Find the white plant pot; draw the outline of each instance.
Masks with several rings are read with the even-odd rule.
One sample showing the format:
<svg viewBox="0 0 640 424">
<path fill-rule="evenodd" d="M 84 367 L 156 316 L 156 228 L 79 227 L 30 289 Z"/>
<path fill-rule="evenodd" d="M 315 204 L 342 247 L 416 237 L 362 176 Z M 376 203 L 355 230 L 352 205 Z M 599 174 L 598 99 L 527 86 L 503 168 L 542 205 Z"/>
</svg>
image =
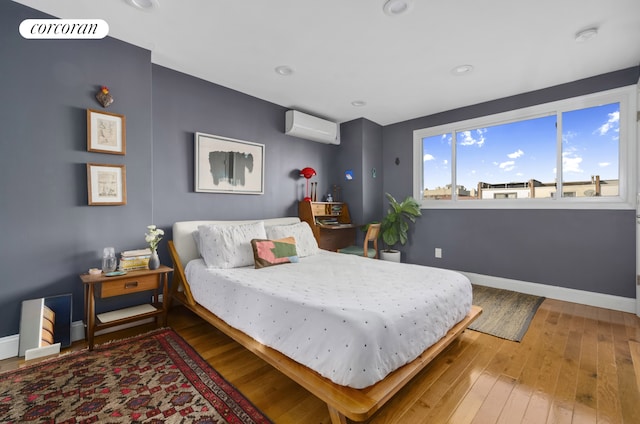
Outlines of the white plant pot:
<svg viewBox="0 0 640 424">
<path fill-rule="evenodd" d="M 380 257 L 382 260 L 400 263 L 401 261 L 401 252 L 397 250 L 391 250 L 389 251 L 385 250 L 381 250 L 380 253 Z"/>
</svg>

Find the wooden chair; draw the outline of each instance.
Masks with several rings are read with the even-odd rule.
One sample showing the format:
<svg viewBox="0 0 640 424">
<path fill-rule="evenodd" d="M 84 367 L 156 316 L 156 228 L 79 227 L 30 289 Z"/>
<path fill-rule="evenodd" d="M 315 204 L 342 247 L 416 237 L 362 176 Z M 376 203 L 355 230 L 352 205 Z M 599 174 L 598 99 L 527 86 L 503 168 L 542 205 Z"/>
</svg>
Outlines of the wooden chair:
<svg viewBox="0 0 640 424">
<path fill-rule="evenodd" d="M 379 236 L 381 224 L 379 223 L 371 223 L 368 227 L 364 240 L 363 246 L 350 246 L 336 250 L 340 253 L 353 254 L 376 259 L 378 258 L 378 246 L 377 241 Z M 373 249 L 368 248 L 370 243 L 373 243 Z"/>
</svg>

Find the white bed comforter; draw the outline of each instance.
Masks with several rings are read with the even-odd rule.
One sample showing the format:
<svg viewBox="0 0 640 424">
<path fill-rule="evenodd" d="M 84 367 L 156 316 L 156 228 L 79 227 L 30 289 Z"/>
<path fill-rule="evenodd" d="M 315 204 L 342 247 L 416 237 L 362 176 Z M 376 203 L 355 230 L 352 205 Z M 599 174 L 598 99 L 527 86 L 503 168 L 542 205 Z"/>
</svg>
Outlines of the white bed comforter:
<svg viewBox="0 0 640 424">
<path fill-rule="evenodd" d="M 340 385 L 363 388 L 375 383 L 397 368 L 411 361 L 446 334 L 449 329 L 464 318 L 470 310 L 472 299 L 471 283 L 464 275 L 453 271 L 416 265 L 394 263 L 331 252 L 322 251 L 317 255 L 301 258 L 300 262 L 263 268 L 208 269 L 201 259 L 190 261 L 185 270 L 195 300 L 232 326 L 241 330 L 258 341 L 275 349 Z"/>
</svg>

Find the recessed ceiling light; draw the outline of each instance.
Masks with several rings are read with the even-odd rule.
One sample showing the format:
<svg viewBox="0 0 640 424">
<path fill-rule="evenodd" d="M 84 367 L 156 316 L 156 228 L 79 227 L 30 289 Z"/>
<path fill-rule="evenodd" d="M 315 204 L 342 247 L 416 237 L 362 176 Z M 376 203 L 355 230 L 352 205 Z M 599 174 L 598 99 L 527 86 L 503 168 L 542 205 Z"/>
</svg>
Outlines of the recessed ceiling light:
<svg viewBox="0 0 640 424">
<path fill-rule="evenodd" d="M 585 42 L 591 39 L 596 37 L 598 33 L 598 28 L 589 28 L 576 33 L 575 37 L 575 41 L 580 43 Z"/>
<path fill-rule="evenodd" d="M 384 13 L 390 16 L 396 16 L 404 13 L 408 10 L 410 6 L 409 1 L 405 0 L 387 0 L 384 5 L 383 8 Z"/>
<path fill-rule="evenodd" d="M 127 3 L 139 9 L 144 10 L 149 10 L 155 7 L 157 2 L 157 0 L 126 0 Z"/>
<path fill-rule="evenodd" d="M 459 65 L 452 69 L 451 72 L 452 74 L 460 76 L 460 75 L 464 75 L 468 74 L 473 70 L 473 66 L 471 65 Z"/>
<path fill-rule="evenodd" d="M 290 67 L 286 65 L 280 65 L 275 68 L 275 72 L 279 75 L 284 76 L 289 76 L 293 74 L 294 70 Z"/>
<path fill-rule="evenodd" d="M 362 100 L 356 100 L 351 102 L 351 104 L 355 107 L 362 107 L 366 105 L 366 102 Z"/>
</svg>

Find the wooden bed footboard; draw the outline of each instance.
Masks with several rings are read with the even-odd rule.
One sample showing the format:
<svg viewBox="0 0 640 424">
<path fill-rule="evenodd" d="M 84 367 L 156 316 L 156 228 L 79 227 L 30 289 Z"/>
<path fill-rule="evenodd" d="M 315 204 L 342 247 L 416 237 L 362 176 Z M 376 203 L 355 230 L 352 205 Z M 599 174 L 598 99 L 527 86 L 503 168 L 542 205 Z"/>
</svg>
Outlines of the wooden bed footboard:
<svg viewBox="0 0 640 424">
<path fill-rule="evenodd" d="M 306 389 L 327 404 L 332 424 L 346 424 L 348 419 L 358 422 L 367 420 L 377 411 L 394 395 L 451 343 L 483 312 L 479 306 L 472 306 L 470 313 L 463 320 L 457 324 L 440 340 L 423 352 L 418 358 L 393 372 L 377 383 L 364 389 L 357 389 L 336 384 L 314 371 L 279 352 L 256 341 L 245 333 L 230 326 L 224 321 L 208 310 L 195 302 L 184 274 L 184 269 L 172 241 L 168 241 L 168 245 L 174 269 L 170 301 L 176 299 L 186 307 Z"/>
</svg>

